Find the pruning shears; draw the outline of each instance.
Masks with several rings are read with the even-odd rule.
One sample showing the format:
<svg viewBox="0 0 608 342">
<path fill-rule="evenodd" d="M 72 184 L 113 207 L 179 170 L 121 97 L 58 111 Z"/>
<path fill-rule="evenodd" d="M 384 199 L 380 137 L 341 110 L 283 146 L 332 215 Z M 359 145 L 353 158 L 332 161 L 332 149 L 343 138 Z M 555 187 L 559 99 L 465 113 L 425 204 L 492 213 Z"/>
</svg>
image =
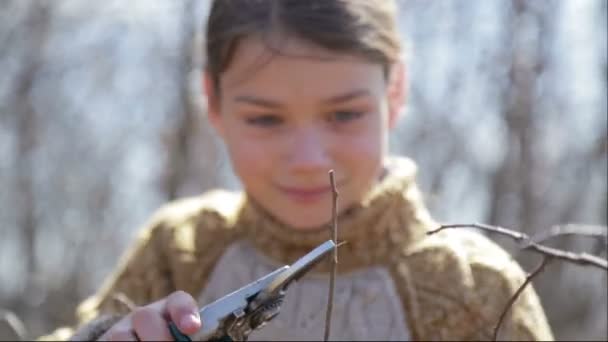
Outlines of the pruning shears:
<svg viewBox="0 0 608 342">
<path fill-rule="evenodd" d="M 173 322 L 169 323 L 169 329 L 175 341 L 190 341 L 194 340 L 209 341 L 246 341 L 251 332 L 261 328 L 278 315 L 285 296 L 285 292 L 290 284 L 298 280 L 317 264 L 337 246 L 332 240 L 328 240 L 317 247 L 291 265 L 285 265 L 245 286 L 205 306 L 199 311 L 202 327 L 198 332 L 190 336 L 181 333 Z"/>
</svg>

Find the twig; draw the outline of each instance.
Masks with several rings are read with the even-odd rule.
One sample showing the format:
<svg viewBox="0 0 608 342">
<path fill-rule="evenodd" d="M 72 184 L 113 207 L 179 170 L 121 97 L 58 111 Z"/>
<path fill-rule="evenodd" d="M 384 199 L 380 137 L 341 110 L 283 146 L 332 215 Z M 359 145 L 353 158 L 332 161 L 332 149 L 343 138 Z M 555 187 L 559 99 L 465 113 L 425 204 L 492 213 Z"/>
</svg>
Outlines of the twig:
<svg viewBox="0 0 608 342">
<path fill-rule="evenodd" d="M 476 228 L 489 231 L 495 232 L 511 237 L 519 242 L 528 238 L 526 234 L 515 231 L 497 226 L 493 226 L 484 224 L 472 223 L 474 224 L 453 224 L 443 225 L 433 230 L 427 232 L 427 235 L 431 235 L 437 233 L 442 230 L 450 228 Z"/>
<path fill-rule="evenodd" d="M 531 237 L 531 240 L 536 243 L 540 243 L 556 237 L 566 236 L 569 235 L 586 236 L 605 240 L 604 241 L 604 244 L 606 244 L 608 240 L 608 230 L 605 226 L 569 224 L 564 225 L 557 225 L 552 227 L 549 231 L 538 234 Z"/>
<path fill-rule="evenodd" d="M 534 241 L 526 234 L 501 227 L 475 223 L 473 224 L 457 224 L 443 225 L 433 230 L 427 232 L 427 235 L 434 234 L 442 230 L 450 228 L 476 228 L 497 233 L 508 236 L 521 243 L 524 250 L 532 250 L 541 254 L 568 261 L 576 264 L 594 266 L 608 271 L 608 260 L 586 253 L 576 253 L 546 246 L 545 246 Z"/>
<path fill-rule="evenodd" d="M 326 315 L 324 337 L 324 341 L 328 341 L 329 336 L 331 328 L 331 317 L 333 306 L 333 301 L 335 281 L 336 271 L 338 260 L 338 250 L 337 245 L 333 252 L 333 261 L 331 264 L 331 268 L 329 292 L 327 310 Z M 338 244 L 337 233 L 338 235 L 337 226 L 337 202 L 338 194 L 335 183 L 334 176 L 334 171 L 330 169 L 329 174 L 332 191 L 332 239 L 335 244 Z"/>
<path fill-rule="evenodd" d="M 493 337 L 493 341 L 497 341 L 499 331 L 502 324 L 509 310 L 528 284 L 532 281 L 532 279 L 542 271 L 549 262 L 553 260 L 553 257 L 545 255 L 543 255 L 543 258 L 540 264 L 532 272 L 527 275 L 525 280 L 523 284 L 521 285 L 510 299 L 503 311 L 496 326 L 495 327 Z"/>
</svg>

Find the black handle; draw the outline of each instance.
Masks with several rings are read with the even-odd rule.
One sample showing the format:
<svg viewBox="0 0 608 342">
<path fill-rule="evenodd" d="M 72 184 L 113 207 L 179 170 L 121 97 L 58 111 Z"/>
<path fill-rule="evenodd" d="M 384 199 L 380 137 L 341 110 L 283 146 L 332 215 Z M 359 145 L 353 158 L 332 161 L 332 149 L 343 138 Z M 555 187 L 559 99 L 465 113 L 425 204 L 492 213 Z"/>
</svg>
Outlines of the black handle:
<svg viewBox="0 0 608 342">
<path fill-rule="evenodd" d="M 175 341 L 182 342 L 190 342 L 192 341 L 190 337 L 182 333 L 173 322 L 169 322 L 169 329 L 171 334 Z"/>
</svg>

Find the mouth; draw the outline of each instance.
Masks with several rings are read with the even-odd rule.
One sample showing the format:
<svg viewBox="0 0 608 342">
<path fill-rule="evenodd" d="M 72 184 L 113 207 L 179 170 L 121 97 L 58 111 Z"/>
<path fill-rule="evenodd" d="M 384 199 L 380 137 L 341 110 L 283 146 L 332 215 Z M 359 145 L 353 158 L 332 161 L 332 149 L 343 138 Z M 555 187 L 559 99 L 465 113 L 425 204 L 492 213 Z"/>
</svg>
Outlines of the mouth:
<svg viewBox="0 0 608 342">
<path fill-rule="evenodd" d="M 297 202 L 304 203 L 309 203 L 316 202 L 323 199 L 327 198 L 331 194 L 332 190 L 331 186 L 327 186 L 311 187 L 294 187 L 278 186 L 279 190 L 288 197 Z"/>
</svg>

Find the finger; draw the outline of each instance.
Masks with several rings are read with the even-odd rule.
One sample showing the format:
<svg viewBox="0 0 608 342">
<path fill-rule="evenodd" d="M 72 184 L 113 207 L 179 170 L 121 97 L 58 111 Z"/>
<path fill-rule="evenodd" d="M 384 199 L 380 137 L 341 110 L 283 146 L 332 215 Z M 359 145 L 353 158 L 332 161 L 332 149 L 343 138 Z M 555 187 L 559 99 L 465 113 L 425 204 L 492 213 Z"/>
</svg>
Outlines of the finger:
<svg viewBox="0 0 608 342">
<path fill-rule="evenodd" d="M 183 291 L 176 291 L 167 298 L 166 306 L 166 310 L 168 313 L 171 320 L 176 324 L 180 331 L 188 335 L 196 333 L 201 327 L 201 323 L 198 311 L 198 307 L 196 301 L 187 293 Z"/>
<path fill-rule="evenodd" d="M 147 306 L 136 309 L 133 313 L 131 321 L 135 332 L 140 340 L 146 341 L 173 340 L 168 329 L 168 324 L 158 309 Z"/>
</svg>

